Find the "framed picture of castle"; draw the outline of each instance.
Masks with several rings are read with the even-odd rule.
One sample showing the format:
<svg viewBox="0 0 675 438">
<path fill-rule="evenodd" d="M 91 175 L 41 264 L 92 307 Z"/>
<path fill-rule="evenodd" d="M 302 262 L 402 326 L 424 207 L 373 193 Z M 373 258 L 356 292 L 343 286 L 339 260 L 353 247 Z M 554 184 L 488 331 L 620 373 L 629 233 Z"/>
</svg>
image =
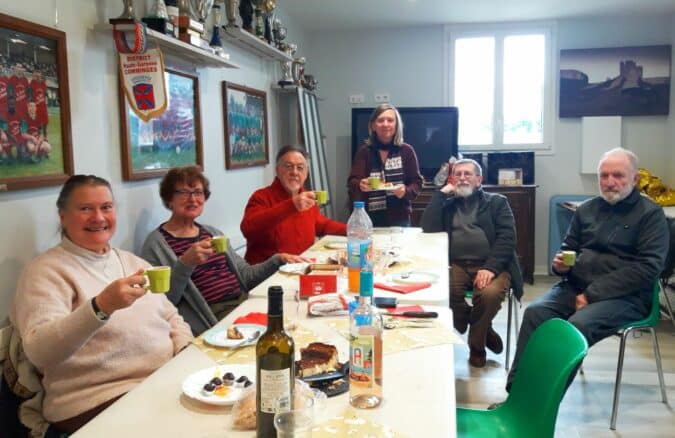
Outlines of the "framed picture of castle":
<svg viewBox="0 0 675 438">
<path fill-rule="evenodd" d="M 560 50 L 560 117 L 665 115 L 669 113 L 671 63 L 671 45 L 666 45 L 654 46 Z"/>
</svg>

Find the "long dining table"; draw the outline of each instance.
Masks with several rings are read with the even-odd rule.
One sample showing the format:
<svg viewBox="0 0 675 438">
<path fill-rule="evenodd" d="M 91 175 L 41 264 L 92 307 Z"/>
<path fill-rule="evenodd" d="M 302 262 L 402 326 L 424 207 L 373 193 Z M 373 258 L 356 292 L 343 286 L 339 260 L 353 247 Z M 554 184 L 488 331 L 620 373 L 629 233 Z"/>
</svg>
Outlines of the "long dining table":
<svg viewBox="0 0 675 438">
<path fill-rule="evenodd" d="M 459 342 L 452 330 L 452 315 L 447 305 L 447 266 L 443 267 L 444 262 L 438 262 L 437 279 L 431 291 L 420 291 L 397 297 L 406 299 L 404 304 L 422 304 L 424 309 L 438 312 L 439 316 L 434 324 L 443 336 L 442 340 L 401 347 L 393 344 L 400 343 L 402 333 L 395 329 L 385 331 L 385 352 L 383 360 L 383 403 L 375 409 L 357 409 L 350 407 L 347 393 L 328 398 L 320 419 L 315 418 L 316 422 L 351 416 L 358 422 L 364 422 L 381 427 L 386 433 L 379 436 L 423 437 L 456 437 L 454 364 L 453 343 Z M 192 399 L 183 393 L 182 384 L 187 377 L 200 370 L 219 365 L 226 372 L 228 365 L 227 360 L 214 359 L 213 353 L 198 339 L 74 434 L 73 437 L 109 437 L 118 436 L 141 437 L 255 437 L 255 431 L 242 431 L 233 429 L 232 406 L 215 406 Z M 312 317 L 307 315 L 307 301 L 298 301 L 297 296 L 292 290 L 298 278 L 278 272 L 251 290 L 248 299 L 217 325 L 213 330 L 229 326 L 239 317 L 256 312 L 267 312 L 267 287 L 278 284 L 284 287 L 284 309 L 287 328 L 291 335 L 298 333 L 296 344 L 296 360 L 309 332 L 317 340 L 335 345 L 338 349 L 340 362 L 349 360 L 348 340 L 340 328 L 345 329 L 347 317 Z M 402 243 L 412 253 L 421 249 L 424 257 L 434 257 L 433 251 L 447 249 L 447 238 L 442 234 L 416 233 Z M 322 242 L 334 237 L 330 236 L 319 241 L 304 254 L 313 257 L 320 255 Z M 445 298 L 437 297 L 435 289 L 445 289 Z M 375 296 L 390 296 L 388 292 L 375 290 Z M 447 260 L 447 252 L 436 260 Z M 428 329 L 417 329 L 411 337 Z M 416 293 L 421 297 L 419 301 L 413 299 Z M 224 351 L 222 357 L 229 357 L 229 353 Z"/>
</svg>

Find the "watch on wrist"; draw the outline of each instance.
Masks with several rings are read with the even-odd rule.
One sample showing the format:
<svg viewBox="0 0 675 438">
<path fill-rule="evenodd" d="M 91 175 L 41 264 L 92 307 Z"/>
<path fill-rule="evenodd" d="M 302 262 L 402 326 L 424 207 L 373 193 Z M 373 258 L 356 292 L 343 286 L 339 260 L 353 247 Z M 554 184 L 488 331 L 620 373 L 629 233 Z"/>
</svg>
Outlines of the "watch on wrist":
<svg viewBox="0 0 675 438">
<path fill-rule="evenodd" d="M 101 310 L 97 305 L 94 297 L 91 301 L 91 304 L 95 314 L 96 318 L 102 321 L 108 320 L 110 316 Z"/>
</svg>

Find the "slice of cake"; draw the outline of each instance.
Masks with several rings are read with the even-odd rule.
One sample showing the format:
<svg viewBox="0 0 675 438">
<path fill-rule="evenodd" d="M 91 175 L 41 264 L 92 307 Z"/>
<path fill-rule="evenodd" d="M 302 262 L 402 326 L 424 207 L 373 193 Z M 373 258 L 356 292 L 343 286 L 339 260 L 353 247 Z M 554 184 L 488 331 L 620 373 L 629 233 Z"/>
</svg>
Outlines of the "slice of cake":
<svg viewBox="0 0 675 438">
<path fill-rule="evenodd" d="M 298 364 L 298 375 L 301 377 L 307 377 L 319 374 L 331 372 L 335 371 L 339 367 L 337 350 L 335 346 L 318 342 L 312 342 L 305 348 L 301 348 L 301 358 Z"/>
</svg>

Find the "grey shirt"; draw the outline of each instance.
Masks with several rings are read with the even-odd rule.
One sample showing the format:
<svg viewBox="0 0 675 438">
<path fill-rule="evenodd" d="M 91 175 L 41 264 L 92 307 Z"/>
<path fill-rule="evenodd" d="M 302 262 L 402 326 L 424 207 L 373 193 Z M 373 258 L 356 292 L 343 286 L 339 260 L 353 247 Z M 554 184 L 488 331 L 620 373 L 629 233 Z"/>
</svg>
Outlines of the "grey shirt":
<svg viewBox="0 0 675 438">
<path fill-rule="evenodd" d="M 478 224 L 477 220 L 478 200 L 477 196 L 470 196 L 467 198 L 458 198 L 456 201 L 456 210 L 452 220 L 452 227 L 451 236 L 452 246 L 450 249 L 450 261 L 452 262 L 472 260 L 473 261 L 484 261 L 490 255 L 490 244 L 484 231 Z"/>
</svg>

